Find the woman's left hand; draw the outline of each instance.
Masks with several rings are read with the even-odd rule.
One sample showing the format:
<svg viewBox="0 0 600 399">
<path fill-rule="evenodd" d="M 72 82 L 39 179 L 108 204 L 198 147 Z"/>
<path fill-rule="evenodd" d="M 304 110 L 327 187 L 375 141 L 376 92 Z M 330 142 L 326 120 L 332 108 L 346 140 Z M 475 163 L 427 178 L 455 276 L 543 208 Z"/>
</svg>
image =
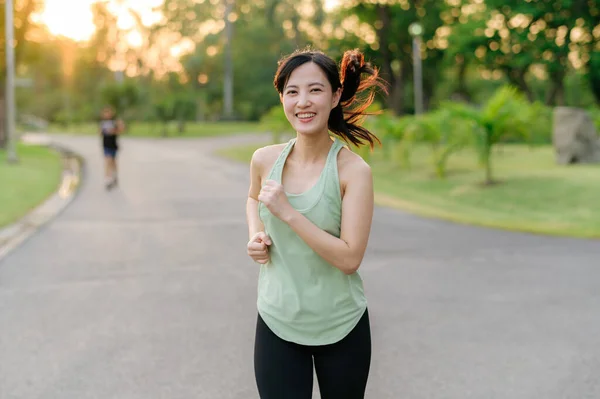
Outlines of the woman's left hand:
<svg viewBox="0 0 600 399">
<path fill-rule="evenodd" d="M 266 206 L 273 215 L 282 220 L 294 209 L 288 201 L 286 194 L 282 185 L 273 180 L 267 180 L 261 190 L 257 200 L 261 201 Z"/>
</svg>

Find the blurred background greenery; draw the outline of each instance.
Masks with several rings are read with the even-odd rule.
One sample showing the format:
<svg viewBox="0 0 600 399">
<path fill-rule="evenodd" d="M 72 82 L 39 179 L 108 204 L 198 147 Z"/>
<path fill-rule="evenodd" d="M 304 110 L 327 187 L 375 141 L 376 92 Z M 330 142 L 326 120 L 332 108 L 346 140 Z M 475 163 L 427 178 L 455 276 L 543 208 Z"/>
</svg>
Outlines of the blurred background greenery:
<svg viewBox="0 0 600 399">
<path fill-rule="evenodd" d="M 360 48 L 390 84 L 389 96 L 378 96 L 372 110 L 382 111 L 364 122 L 383 140 L 381 149 L 356 149 L 373 167 L 381 200 L 432 216 L 502 227 L 584 236 L 600 236 L 600 213 L 593 211 L 600 197 L 600 169 L 596 166 L 557 166 L 552 151 L 553 107 L 562 106 L 584 108 L 600 130 L 600 2 L 593 0 L 106 0 L 15 0 L 15 19 L 18 131 L 42 131 L 94 134 L 101 107 L 111 104 L 126 121 L 129 136 L 182 137 L 258 132 L 271 132 L 271 142 L 280 142 L 291 134 L 272 82 L 278 59 L 300 47 L 313 46 L 339 60 L 345 49 Z M 413 42 L 407 28 L 416 21 L 423 27 L 421 47 L 424 114 L 415 116 Z M 246 161 L 258 145 L 229 149 L 222 154 Z M 0 90 L 0 149 L 5 145 L 4 92 Z M 4 86 L 4 36 L 0 36 L 0 78 Z M 4 0 L 0 0 L 0 21 L 4 22 Z"/>
<path fill-rule="evenodd" d="M 548 112 L 543 106 L 567 105 L 592 109 L 597 115 L 600 98 L 600 4 L 593 0 L 528 1 L 516 0 L 402 0 L 389 1 L 323 0 L 107 0 L 15 0 L 15 28 L 17 73 L 20 83 L 17 89 L 19 121 L 24 127 L 33 128 L 46 122 L 64 127 L 96 120 L 103 104 L 112 104 L 126 120 L 132 122 L 175 123 L 179 126 L 166 134 L 184 130 L 187 122 L 232 120 L 257 121 L 279 102 L 271 81 L 279 58 L 297 48 L 310 45 L 325 51 L 338 60 L 344 50 L 354 48 L 362 49 L 390 83 L 390 96 L 379 99 L 381 106 L 397 116 L 413 113 L 413 71 L 409 25 L 417 20 L 423 27 L 423 83 L 425 110 L 435 109 L 448 100 L 460 100 L 477 105 L 485 103 L 500 86 L 509 84 L 517 88 L 529 102 L 538 104 L 539 112 Z M 536 141 L 548 142 L 547 129 L 541 128 Z M 4 69 L 4 54 L 0 54 L 0 68 Z M 157 129 L 152 134 L 164 134 L 165 130 Z"/>
</svg>

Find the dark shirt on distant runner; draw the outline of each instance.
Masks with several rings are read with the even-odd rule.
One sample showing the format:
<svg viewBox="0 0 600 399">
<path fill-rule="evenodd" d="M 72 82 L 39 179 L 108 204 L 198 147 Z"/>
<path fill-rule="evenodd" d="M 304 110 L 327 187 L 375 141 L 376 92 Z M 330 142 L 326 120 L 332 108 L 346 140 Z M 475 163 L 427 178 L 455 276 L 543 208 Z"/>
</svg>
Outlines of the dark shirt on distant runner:
<svg viewBox="0 0 600 399">
<path fill-rule="evenodd" d="M 117 124 L 116 120 L 111 119 L 109 120 L 102 120 L 100 123 L 100 128 L 102 133 L 103 141 L 103 148 L 116 149 L 118 148 L 117 136 L 116 132 Z"/>
</svg>

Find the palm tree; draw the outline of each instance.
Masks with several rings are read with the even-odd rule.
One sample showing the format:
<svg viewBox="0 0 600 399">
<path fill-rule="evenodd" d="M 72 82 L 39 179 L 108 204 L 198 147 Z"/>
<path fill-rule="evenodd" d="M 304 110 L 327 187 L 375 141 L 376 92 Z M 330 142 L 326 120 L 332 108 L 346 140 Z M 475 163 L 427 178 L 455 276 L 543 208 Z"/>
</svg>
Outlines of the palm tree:
<svg viewBox="0 0 600 399">
<path fill-rule="evenodd" d="M 528 103 L 523 96 L 515 87 L 505 86 L 497 90 L 481 110 L 472 107 L 464 104 L 447 104 L 446 108 L 456 115 L 472 123 L 469 129 L 475 134 L 480 161 L 485 166 L 485 184 L 490 185 L 494 183 L 491 156 L 493 148 L 498 143 L 514 137 L 528 137 L 527 125 L 530 107 Z"/>
</svg>

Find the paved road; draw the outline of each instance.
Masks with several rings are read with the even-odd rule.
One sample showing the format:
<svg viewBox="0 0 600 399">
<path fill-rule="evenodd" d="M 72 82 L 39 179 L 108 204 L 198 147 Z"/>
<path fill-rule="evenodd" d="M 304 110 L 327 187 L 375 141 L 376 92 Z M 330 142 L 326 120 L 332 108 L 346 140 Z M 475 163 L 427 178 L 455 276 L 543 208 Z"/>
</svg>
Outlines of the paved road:
<svg viewBox="0 0 600 399">
<path fill-rule="evenodd" d="M 252 365 L 257 269 L 246 257 L 244 207 L 247 184 L 247 167 L 220 160 L 210 153 L 215 148 L 249 139 L 159 141 L 124 140 L 120 189 L 109 193 L 102 189 L 101 164 L 96 139 L 63 137 L 59 139 L 87 157 L 86 180 L 78 197 L 58 218 L 0 262 L 0 399 L 192 399 L 256 399 Z M 361 270 L 370 304 L 374 344 L 374 354 L 367 398 L 454 399 L 580 399 L 600 397 L 600 242 L 542 237 L 469 227 L 424 219 L 387 209 L 377 209 L 369 250 Z"/>
</svg>

